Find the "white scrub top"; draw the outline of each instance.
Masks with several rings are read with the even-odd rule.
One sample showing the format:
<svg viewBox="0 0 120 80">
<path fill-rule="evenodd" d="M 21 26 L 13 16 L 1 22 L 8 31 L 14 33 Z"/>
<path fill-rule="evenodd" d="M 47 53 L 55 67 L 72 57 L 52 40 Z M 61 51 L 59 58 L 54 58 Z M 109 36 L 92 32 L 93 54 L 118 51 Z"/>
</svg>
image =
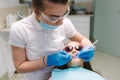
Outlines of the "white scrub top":
<svg viewBox="0 0 120 80">
<path fill-rule="evenodd" d="M 63 49 L 64 43 L 65 38 L 69 38 L 75 35 L 76 31 L 76 30 L 70 20 L 66 18 L 63 20 L 63 24 L 59 26 L 56 29 L 52 30 L 45 29 L 41 27 L 39 22 L 36 19 L 34 13 L 32 15 L 25 18 L 15 23 L 11 26 L 10 32 L 9 43 L 12 45 L 19 47 L 26 48 L 26 52 L 28 60 L 33 60 L 35 59 L 42 58 L 42 57 L 47 55 L 61 50 L 62 47 Z M 25 78 L 24 80 L 47 80 L 50 75 L 51 69 L 53 67 L 45 67 L 47 68 L 43 68 L 43 69 L 28 73 L 26 73 Z"/>
</svg>

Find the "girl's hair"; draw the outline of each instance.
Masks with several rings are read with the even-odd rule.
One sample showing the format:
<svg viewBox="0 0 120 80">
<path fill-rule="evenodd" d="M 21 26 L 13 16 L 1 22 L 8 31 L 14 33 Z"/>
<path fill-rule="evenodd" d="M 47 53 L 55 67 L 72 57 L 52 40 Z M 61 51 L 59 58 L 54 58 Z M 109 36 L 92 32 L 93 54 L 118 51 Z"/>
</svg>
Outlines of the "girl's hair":
<svg viewBox="0 0 120 80">
<path fill-rule="evenodd" d="M 91 66 L 90 62 L 84 62 L 83 65 L 83 67 L 89 70 L 93 71 L 92 67 Z"/>
<path fill-rule="evenodd" d="M 102 76 L 101 73 L 97 72 L 99 71 L 93 70 L 93 69 L 90 63 L 91 62 L 84 62 L 83 64 L 83 68 L 84 68 L 97 73 Z M 66 64 L 62 66 L 56 66 L 55 68 L 63 70 L 64 69 L 70 68 L 66 65 L 68 64 Z"/>
<path fill-rule="evenodd" d="M 32 7 L 37 10 L 44 10 L 45 9 L 45 5 L 43 3 L 44 1 L 48 1 L 56 4 L 61 4 L 65 5 L 71 0 L 32 0 Z"/>
<path fill-rule="evenodd" d="M 92 67 L 91 66 L 90 62 L 84 62 L 83 64 L 83 68 L 93 71 Z M 58 66 L 55 68 L 61 69 L 61 70 L 69 68 L 67 65 L 68 64 L 66 64 L 62 66 Z"/>
</svg>

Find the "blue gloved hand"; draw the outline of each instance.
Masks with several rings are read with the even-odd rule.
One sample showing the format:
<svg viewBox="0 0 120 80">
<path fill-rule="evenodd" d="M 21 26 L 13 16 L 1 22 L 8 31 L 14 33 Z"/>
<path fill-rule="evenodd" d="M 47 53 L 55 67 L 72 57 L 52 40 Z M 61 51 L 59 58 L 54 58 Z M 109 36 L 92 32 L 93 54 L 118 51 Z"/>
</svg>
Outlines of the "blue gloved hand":
<svg viewBox="0 0 120 80">
<path fill-rule="evenodd" d="M 76 55 L 77 57 L 82 59 L 86 62 L 88 62 L 93 58 L 95 50 L 94 49 L 92 46 L 85 46 L 85 48 L 84 46 L 82 50 L 81 48 L 81 51 Z"/>
<path fill-rule="evenodd" d="M 50 66 L 54 66 L 52 65 L 57 66 L 61 66 L 65 64 L 71 60 L 72 58 L 72 56 L 66 52 L 64 51 L 59 51 L 61 52 L 54 53 L 47 56 L 47 65 Z"/>
</svg>

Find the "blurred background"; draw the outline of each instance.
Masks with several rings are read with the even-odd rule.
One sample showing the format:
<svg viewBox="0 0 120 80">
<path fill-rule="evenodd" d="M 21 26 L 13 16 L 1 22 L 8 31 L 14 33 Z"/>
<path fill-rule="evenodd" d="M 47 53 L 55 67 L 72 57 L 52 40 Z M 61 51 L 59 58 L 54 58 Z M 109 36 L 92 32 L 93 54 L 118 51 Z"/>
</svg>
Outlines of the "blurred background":
<svg viewBox="0 0 120 80">
<path fill-rule="evenodd" d="M 120 35 L 119 37 L 120 31 L 120 0 L 71 0 L 70 7 L 70 13 L 68 17 L 73 23 L 78 31 L 83 35 L 90 39 L 92 42 L 96 40 L 100 40 L 99 41 L 96 45 L 96 52 L 94 57 L 91 63 L 94 69 L 102 74 L 102 76 L 108 80 L 119 80 L 120 72 L 120 68 L 119 70 L 120 64 L 120 41 Z M 24 18 L 28 16 L 32 13 L 31 4 L 31 0 L 0 0 L 0 80 L 22 80 L 22 79 L 24 76 L 24 74 L 16 74 L 12 58 L 11 50 L 9 45 L 8 43 L 9 35 L 9 31 L 10 27 L 12 24 L 13 23 Z"/>
</svg>

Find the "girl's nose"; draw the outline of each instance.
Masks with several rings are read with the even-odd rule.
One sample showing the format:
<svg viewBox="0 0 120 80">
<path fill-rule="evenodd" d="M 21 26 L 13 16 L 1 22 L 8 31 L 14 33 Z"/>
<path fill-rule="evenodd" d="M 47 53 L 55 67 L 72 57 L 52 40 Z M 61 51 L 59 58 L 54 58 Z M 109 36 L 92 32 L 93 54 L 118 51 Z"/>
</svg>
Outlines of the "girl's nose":
<svg viewBox="0 0 120 80">
<path fill-rule="evenodd" d="M 76 50 L 74 50 L 73 49 L 72 54 L 75 54 L 76 52 Z"/>
<path fill-rule="evenodd" d="M 72 51 L 72 55 L 74 55 L 75 56 L 77 52 L 78 51 L 74 50 Z"/>
</svg>

